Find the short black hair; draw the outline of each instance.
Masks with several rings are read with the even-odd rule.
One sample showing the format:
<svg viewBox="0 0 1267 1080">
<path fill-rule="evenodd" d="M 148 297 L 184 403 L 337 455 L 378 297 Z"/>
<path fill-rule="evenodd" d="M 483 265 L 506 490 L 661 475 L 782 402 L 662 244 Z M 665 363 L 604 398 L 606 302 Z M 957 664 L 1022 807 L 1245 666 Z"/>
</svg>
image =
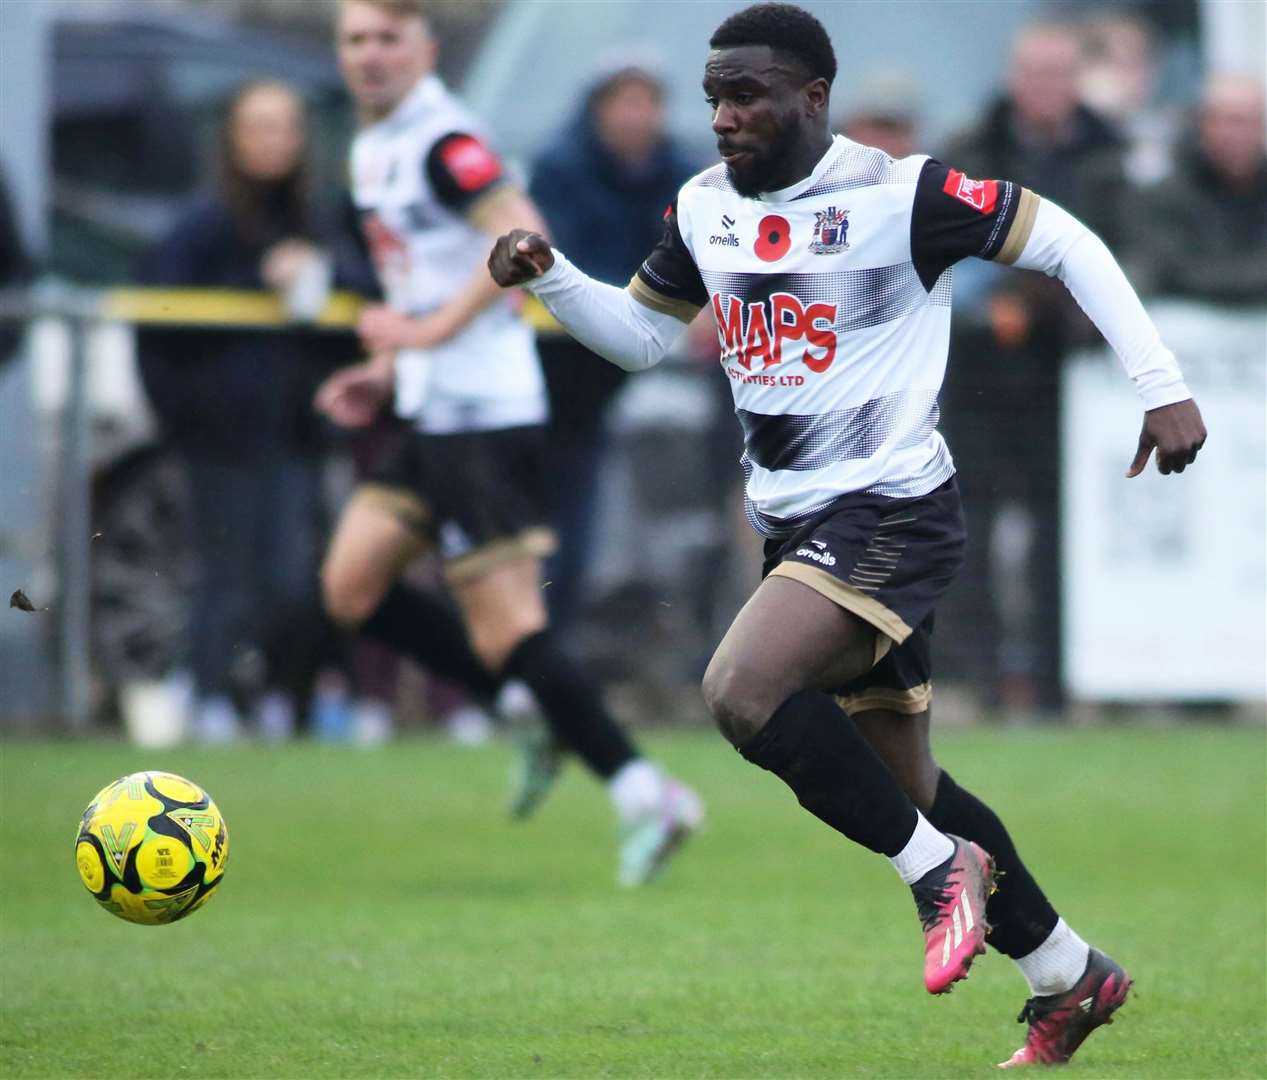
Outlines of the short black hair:
<svg viewBox="0 0 1267 1080">
<path fill-rule="evenodd" d="M 824 78 L 830 86 L 837 74 L 837 63 L 830 38 L 820 21 L 809 12 L 793 4 L 776 2 L 765 2 L 752 5 L 732 15 L 722 22 L 710 39 L 710 47 L 714 49 L 753 45 L 763 45 L 792 57 L 806 68 L 812 78 Z"/>
</svg>

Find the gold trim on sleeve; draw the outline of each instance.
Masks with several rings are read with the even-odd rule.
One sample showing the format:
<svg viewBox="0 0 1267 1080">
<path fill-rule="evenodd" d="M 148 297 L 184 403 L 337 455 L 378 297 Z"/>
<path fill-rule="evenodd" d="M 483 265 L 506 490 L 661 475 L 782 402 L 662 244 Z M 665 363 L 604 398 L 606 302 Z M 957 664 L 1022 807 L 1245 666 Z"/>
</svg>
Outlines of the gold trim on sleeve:
<svg viewBox="0 0 1267 1080">
<path fill-rule="evenodd" d="M 822 568 L 801 563 L 784 561 L 771 572 L 770 576 L 788 577 L 809 587 L 865 621 L 899 645 L 912 633 L 912 628 L 896 614 L 873 598 L 834 577 Z M 882 655 L 877 647 L 877 663 Z"/>
<path fill-rule="evenodd" d="M 1017 212 L 1004 243 L 993 261 L 1010 265 L 1020 257 L 1031 235 L 1041 198 L 1028 189 L 1022 188 Z"/>
<path fill-rule="evenodd" d="M 661 313 L 670 315 L 687 324 L 693 321 L 702 307 L 683 300 L 677 300 L 667 297 L 648 286 L 636 273 L 626 289 L 634 299 L 644 306 Z"/>
</svg>

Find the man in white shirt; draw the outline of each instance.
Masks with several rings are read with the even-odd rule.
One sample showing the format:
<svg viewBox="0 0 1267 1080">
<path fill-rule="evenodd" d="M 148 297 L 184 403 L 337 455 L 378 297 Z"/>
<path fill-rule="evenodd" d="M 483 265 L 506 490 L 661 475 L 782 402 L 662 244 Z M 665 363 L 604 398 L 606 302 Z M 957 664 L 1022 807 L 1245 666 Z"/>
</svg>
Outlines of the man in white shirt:
<svg viewBox="0 0 1267 1080">
<path fill-rule="evenodd" d="M 723 733 L 747 759 L 781 777 L 806 809 L 851 840 L 888 857 L 913 893 L 925 933 L 925 987 L 940 994 L 964 977 L 987 940 L 1016 961 L 1031 988 L 1026 1044 L 1006 1065 L 1063 1062 L 1124 1002 L 1131 979 L 1112 959 L 1088 946 L 1057 914 L 1027 870 L 998 816 L 939 769 L 929 744 L 932 609 L 961 562 L 964 537 L 953 463 L 936 426 L 949 340 L 951 266 L 968 255 L 1040 270 L 1060 277 L 1116 350 L 1141 395 L 1146 416 L 1129 477 L 1142 472 L 1155 448 L 1162 473 L 1183 472 L 1205 440 L 1205 428 L 1175 363 L 1104 244 L 1061 208 L 1006 180 L 977 180 L 923 155 L 898 160 L 829 132 L 827 108 L 837 64 L 830 40 L 815 17 L 791 4 L 761 3 L 730 16 L 711 38 L 703 82 L 723 163 L 686 182 L 666 217 L 665 235 L 624 291 L 589 279 L 539 235 L 517 229 L 499 240 L 488 265 L 502 286 L 525 285 L 589 349 L 630 370 L 654 365 L 698 311 L 711 306 L 744 437 L 749 519 L 767 540 L 765 578 L 727 632 L 704 678 L 704 696 Z"/>
<path fill-rule="evenodd" d="M 370 360 L 334 374 L 319 390 L 316 405 L 336 422 L 352 428 L 368 424 L 390 399 L 411 427 L 397 451 L 360 487 L 342 514 L 322 571 L 326 610 L 342 626 L 361 630 L 490 700 L 506 682 L 528 686 L 557 744 L 573 751 L 605 783 L 621 824 L 619 880 L 631 886 L 650 881 L 703 814 L 697 795 L 642 757 L 607 711 L 597 685 L 554 645 L 542 596 L 541 559 L 553 550 L 554 536 L 544 524 L 543 446 L 546 399 L 533 336 L 483 267 L 492 238 L 512 227 L 544 228 L 535 206 L 509 178 L 478 124 L 433 73 L 436 49 L 418 0 L 341 0 L 337 25 L 338 60 L 362 121 L 350 155 L 354 202 L 387 302 L 364 312 L 358 328 Z M 405 566 L 428 550 L 438 552 L 456 607 L 398 581 Z M 539 803 L 557 771 L 557 758 L 547 750 L 530 758 L 513 810 L 523 817 Z"/>
</svg>

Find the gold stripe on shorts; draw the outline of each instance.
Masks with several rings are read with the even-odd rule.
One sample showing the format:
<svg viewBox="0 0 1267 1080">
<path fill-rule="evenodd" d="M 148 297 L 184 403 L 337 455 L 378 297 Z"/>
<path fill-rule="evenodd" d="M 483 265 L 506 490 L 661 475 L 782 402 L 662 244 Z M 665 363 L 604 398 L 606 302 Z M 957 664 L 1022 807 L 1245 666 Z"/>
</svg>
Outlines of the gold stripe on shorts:
<svg viewBox="0 0 1267 1080">
<path fill-rule="evenodd" d="M 444 569 L 445 578 L 452 585 L 460 585 L 476 579 L 509 562 L 525 558 L 543 559 L 553 554 L 557 547 L 557 539 L 552 529 L 538 525 L 512 536 L 499 538 L 445 562 Z"/>
<path fill-rule="evenodd" d="M 854 693 L 835 696 L 837 703 L 850 717 L 866 711 L 881 710 L 907 715 L 915 715 L 930 709 L 932 695 L 931 682 L 926 682 L 906 690 L 880 687 L 865 688 Z"/>
<path fill-rule="evenodd" d="M 1040 202 L 1040 198 L 1028 189 L 1022 187 L 1018 208 L 1007 236 L 994 261 L 1010 265 L 1020 257 L 1031 235 Z"/>
<path fill-rule="evenodd" d="M 430 544 L 430 538 L 427 529 L 431 516 L 429 507 L 418 494 L 408 489 L 379 483 L 369 482 L 358 485 L 353 498 L 375 507 L 389 514 Z"/>
<path fill-rule="evenodd" d="M 648 286 L 636 273 L 626 289 L 637 302 L 655 311 L 672 316 L 685 323 L 691 323 L 702 308 L 685 300 L 675 300 L 662 294 Z"/>
<path fill-rule="evenodd" d="M 839 580 L 822 568 L 797 562 L 783 561 L 768 576 L 787 577 L 806 585 L 868 623 L 899 645 L 912 633 L 912 628 L 898 615 L 870 596 L 853 586 Z M 877 644 L 877 661 L 883 656 Z"/>
</svg>

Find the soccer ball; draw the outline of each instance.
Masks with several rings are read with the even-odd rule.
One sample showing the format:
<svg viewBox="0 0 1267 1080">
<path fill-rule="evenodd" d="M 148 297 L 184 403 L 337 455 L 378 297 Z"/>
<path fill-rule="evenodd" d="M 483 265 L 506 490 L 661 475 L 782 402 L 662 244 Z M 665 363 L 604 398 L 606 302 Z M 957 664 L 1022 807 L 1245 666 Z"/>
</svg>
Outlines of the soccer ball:
<svg viewBox="0 0 1267 1080">
<path fill-rule="evenodd" d="M 228 833 L 225 821 L 207 793 L 191 781 L 167 772 L 138 772 L 119 779 L 99 792 L 84 811 L 75 840 L 75 860 L 82 883 L 105 909 L 125 920 L 146 925 L 167 924 L 189 915 L 209 899 L 222 879 L 228 856 Z"/>
</svg>

